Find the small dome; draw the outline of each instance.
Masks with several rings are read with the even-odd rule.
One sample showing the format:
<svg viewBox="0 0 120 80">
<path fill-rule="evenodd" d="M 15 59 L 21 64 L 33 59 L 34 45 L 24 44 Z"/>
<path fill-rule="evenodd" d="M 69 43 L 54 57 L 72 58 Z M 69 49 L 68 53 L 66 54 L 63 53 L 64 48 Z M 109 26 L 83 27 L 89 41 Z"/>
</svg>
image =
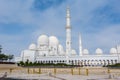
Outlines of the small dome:
<svg viewBox="0 0 120 80">
<path fill-rule="evenodd" d="M 64 49 L 62 45 L 60 43 L 58 47 L 59 53 L 61 55 L 65 55 Z"/>
<path fill-rule="evenodd" d="M 60 51 L 64 51 L 63 46 L 60 44 L 59 43 L 58 50 Z"/>
<path fill-rule="evenodd" d="M 117 49 L 115 48 L 111 48 L 110 50 L 110 54 L 117 54 Z"/>
<path fill-rule="evenodd" d="M 36 44 L 32 43 L 31 45 L 30 43 L 29 50 L 36 50 Z"/>
<path fill-rule="evenodd" d="M 102 55 L 103 53 L 102 49 L 98 48 L 97 48 L 95 52 L 97 55 Z"/>
<path fill-rule="evenodd" d="M 48 36 L 46 35 L 42 35 L 40 36 L 39 36 L 38 40 L 38 44 L 41 45 L 48 45 L 49 41 Z"/>
<path fill-rule="evenodd" d="M 54 36 L 50 36 L 49 39 L 49 45 L 52 46 L 58 46 L 59 44 L 59 43 L 58 39 Z"/>
<path fill-rule="evenodd" d="M 83 55 L 88 55 L 89 53 L 88 49 L 84 49 L 83 51 Z"/>
<path fill-rule="evenodd" d="M 75 50 L 73 48 L 71 52 L 73 52 L 70 54 L 75 55 L 77 54 Z"/>
</svg>

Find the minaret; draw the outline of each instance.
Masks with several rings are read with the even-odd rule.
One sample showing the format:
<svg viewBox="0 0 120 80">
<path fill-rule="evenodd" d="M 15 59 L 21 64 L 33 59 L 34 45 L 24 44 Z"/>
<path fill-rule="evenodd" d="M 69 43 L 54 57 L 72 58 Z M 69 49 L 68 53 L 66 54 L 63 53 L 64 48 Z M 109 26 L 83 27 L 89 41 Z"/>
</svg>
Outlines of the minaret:
<svg viewBox="0 0 120 80">
<path fill-rule="evenodd" d="M 79 56 L 82 56 L 83 52 L 82 54 L 82 44 L 81 35 L 79 33 Z"/>
<path fill-rule="evenodd" d="M 118 59 L 118 63 L 120 63 L 120 45 L 117 45 L 117 53 Z"/>
<path fill-rule="evenodd" d="M 69 7 L 67 7 L 66 16 L 66 55 L 70 55 L 71 53 L 71 42 L 72 44 L 71 39 L 71 31 L 70 18 L 70 11 Z"/>
</svg>

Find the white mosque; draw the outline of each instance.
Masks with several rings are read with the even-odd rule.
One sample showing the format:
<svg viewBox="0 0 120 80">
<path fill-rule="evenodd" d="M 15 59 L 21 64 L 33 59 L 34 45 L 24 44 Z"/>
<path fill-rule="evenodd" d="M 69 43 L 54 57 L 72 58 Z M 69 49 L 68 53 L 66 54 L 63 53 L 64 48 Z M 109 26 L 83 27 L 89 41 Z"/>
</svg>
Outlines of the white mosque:
<svg viewBox="0 0 120 80">
<path fill-rule="evenodd" d="M 56 38 L 58 37 L 52 36 L 48 36 L 44 34 L 39 36 L 37 42 L 37 44 L 32 43 L 28 48 L 28 49 L 22 51 L 20 57 L 16 57 L 15 60 L 17 62 L 24 61 L 24 63 L 27 59 L 28 60 L 32 62 L 49 63 L 65 63 L 73 65 L 86 66 L 105 66 L 111 64 L 119 63 L 120 61 L 120 46 L 118 46 L 115 48 L 111 48 L 110 50 L 110 54 L 103 54 L 103 53 L 102 49 L 98 48 L 96 50 L 94 55 L 90 55 L 88 49 L 83 49 L 82 46 L 82 42 L 80 34 L 79 37 L 79 56 L 76 52 L 76 50 L 72 49 L 71 44 L 72 44 L 71 37 L 71 33 L 70 16 L 70 12 L 69 8 L 67 8 L 66 21 L 66 48 L 65 50 L 61 44 L 60 44 L 58 39 Z"/>
</svg>

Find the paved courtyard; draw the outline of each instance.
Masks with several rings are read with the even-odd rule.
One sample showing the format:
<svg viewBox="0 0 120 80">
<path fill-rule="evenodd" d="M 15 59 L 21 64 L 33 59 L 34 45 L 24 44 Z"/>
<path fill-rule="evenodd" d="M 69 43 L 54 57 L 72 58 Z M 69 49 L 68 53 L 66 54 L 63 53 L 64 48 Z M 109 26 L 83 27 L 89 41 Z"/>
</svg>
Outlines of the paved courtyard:
<svg viewBox="0 0 120 80">
<path fill-rule="evenodd" d="M 7 78 L 17 79 L 21 79 L 26 80 L 24 79 L 31 80 L 120 80 L 120 77 L 118 76 L 114 76 L 113 78 L 113 75 L 106 75 L 108 74 L 104 75 L 91 75 L 85 76 L 87 75 L 77 75 L 63 74 L 59 74 L 53 75 L 55 74 L 51 74 L 47 73 L 49 74 L 8 74 Z"/>
<path fill-rule="evenodd" d="M 7 65 L 3 65 L 1 66 L 0 67 L 0 78 L 4 77 L 4 75 L 6 79 L 2 79 L 5 80 L 120 80 L 120 69 L 112 69 L 100 67 L 101 68 L 95 67 L 97 68 L 93 67 L 95 68 L 91 67 L 77 68 L 26 68 L 14 66 L 15 67 Z M 88 69 L 88 73 L 87 71 Z"/>
</svg>

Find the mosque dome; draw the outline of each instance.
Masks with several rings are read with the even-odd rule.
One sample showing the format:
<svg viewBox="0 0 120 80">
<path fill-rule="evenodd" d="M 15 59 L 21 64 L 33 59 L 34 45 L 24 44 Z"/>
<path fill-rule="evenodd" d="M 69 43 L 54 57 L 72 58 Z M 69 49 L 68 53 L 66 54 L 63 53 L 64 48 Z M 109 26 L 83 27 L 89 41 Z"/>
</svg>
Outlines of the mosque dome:
<svg viewBox="0 0 120 80">
<path fill-rule="evenodd" d="M 97 55 L 102 55 L 103 53 L 102 49 L 98 48 L 97 48 L 95 52 Z"/>
<path fill-rule="evenodd" d="M 32 43 L 31 45 L 30 43 L 29 50 L 36 50 L 36 44 Z"/>
<path fill-rule="evenodd" d="M 111 48 L 110 50 L 110 54 L 117 54 L 117 49 L 115 48 Z"/>
<path fill-rule="evenodd" d="M 59 53 L 61 55 L 65 55 L 63 46 L 62 46 L 60 43 L 58 47 Z"/>
<path fill-rule="evenodd" d="M 49 45 L 52 46 L 58 46 L 59 44 L 59 43 L 58 39 L 54 36 L 50 36 L 49 39 Z"/>
<path fill-rule="evenodd" d="M 71 52 L 73 52 L 71 54 L 73 55 L 77 55 L 76 51 L 75 51 L 73 48 Z"/>
<path fill-rule="evenodd" d="M 89 55 L 89 53 L 88 49 L 84 49 L 83 51 L 83 55 Z"/>
<path fill-rule="evenodd" d="M 59 51 L 64 51 L 63 47 L 60 43 L 58 47 L 59 49 Z"/>
<path fill-rule="evenodd" d="M 38 40 L 38 44 L 41 45 L 48 45 L 49 41 L 49 39 L 47 35 L 42 35 L 40 36 L 39 36 Z"/>
</svg>

